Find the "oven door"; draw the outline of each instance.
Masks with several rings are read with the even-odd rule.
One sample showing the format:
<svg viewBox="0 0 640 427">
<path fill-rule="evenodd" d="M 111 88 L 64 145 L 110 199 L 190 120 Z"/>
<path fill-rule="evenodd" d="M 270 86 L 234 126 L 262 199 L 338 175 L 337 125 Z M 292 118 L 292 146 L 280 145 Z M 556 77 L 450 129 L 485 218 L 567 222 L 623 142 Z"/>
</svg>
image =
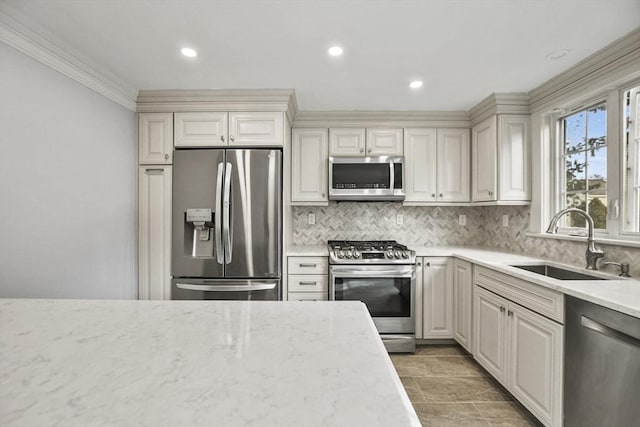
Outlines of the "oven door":
<svg viewBox="0 0 640 427">
<path fill-rule="evenodd" d="M 383 334 L 390 333 L 415 333 L 415 265 L 330 265 L 330 271 L 329 296 L 331 300 L 353 300 L 362 301 L 367 307 L 379 332 Z"/>
</svg>

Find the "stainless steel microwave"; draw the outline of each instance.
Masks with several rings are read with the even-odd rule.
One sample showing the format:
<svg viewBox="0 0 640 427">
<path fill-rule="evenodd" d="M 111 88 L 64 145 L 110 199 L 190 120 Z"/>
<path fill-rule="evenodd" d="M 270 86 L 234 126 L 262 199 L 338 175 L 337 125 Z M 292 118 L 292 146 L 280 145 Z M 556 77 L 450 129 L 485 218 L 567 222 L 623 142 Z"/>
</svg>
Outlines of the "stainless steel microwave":
<svg viewBox="0 0 640 427">
<path fill-rule="evenodd" d="M 350 200 L 355 201 L 401 201 L 405 199 L 404 178 L 404 156 L 377 156 L 375 157 L 329 157 L 329 199 L 340 201 Z"/>
</svg>

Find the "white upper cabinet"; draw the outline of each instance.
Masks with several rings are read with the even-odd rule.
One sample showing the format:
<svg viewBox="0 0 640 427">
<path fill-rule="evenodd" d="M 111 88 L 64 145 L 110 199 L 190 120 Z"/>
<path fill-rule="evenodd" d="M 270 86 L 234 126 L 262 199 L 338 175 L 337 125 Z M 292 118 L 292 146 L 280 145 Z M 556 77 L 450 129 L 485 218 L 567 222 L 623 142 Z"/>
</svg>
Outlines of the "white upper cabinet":
<svg viewBox="0 0 640 427">
<path fill-rule="evenodd" d="M 496 116 L 492 116 L 472 128 L 472 157 L 473 161 L 472 172 L 472 201 L 490 201 L 497 200 L 497 127 Z"/>
<path fill-rule="evenodd" d="M 438 200 L 449 202 L 464 202 L 469 201 L 469 133 L 468 129 L 438 129 Z"/>
<path fill-rule="evenodd" d="M 291 204 L 314 205 L 328 205 L 328 133 L 326 128 L 314 129 L 300 128 L 302 129 L 293 129 L 292 136 L 291 193 Z"/>
<path fill-rule="evenodd" d="M 418 204 L 438 202 L 469 202 L 469 129 L 448 129 L 414 128 L 404 130 L 405 175 L 406 185 L 406 191 L 405 204 Z"/>
<path fill-rule="evenodd" d="M 175 129 L 174 142 L 176 147 L 213 147 L 254 146 L 274 146 L 279 147 L 283 145 L 284 135 L 284 112 L 186 112 L 184 113 L 175 113 Z"/>
<path fill-rule="evenodd" d="M 228 114 L 225 112 L 194 112 L 192 113 L 174 113 L 174 143 L 175 147 L 204 147 L 227 146 L 227 130 Z"/>
<path fill-rule="evenodd" d="M 371 129 L 366 129 L 366 152 L 367 156 L 379 156 L 384 155 L 395 156 L 399 156 L 403 155 L 403 129 L 398 128 L 390 129 L 375 128 Z"/>
<path fill-rule="evenodd" d="M 229 146 L 283 146 L 284 124 L 284 113 L 278 112 L 261 112 L 239 113 L 234 112 L 229 114 Z"/>
<path fill-rule="evenodd" d="M 365 152 L 365 128 L 330 128 L 329 130 L 330 152 L 332 156 L 362 156 Z"/>
<path fill-rule="evenodd" d="M 530 115 L 499 115 L 498 119 L 499 151 L 499 200 L 510 201 L 508 200 L 525 201 L 531 199 L 530 192 L 529 140 L 530 136 Z"/>
<path fill-rule="evenodd" d="M 404 136 L 405 170 L 405 179 L 406 183 L 405 190 L 405 203 L 410 202 L 437 202 L 437 171 L 438 167 L 437 150 L 437 130 L 432 128 L 416 128 L 414 129 L 404 129 Z"/>
<path fill-rule="evenodd" d="M 139 164 L 172 164 L 173 142 L 173 113 L 140 113 L 138 117 L 139 147 Z"/>
<path fill-rule="evenodd" d="M 403 155 L 403 130 L 399 128 L 388 129 L 384 128 L 331 128 L 329 131 L 330 138 L 329 149 L 330 156 L 399 156 Z"/>
<path fill-rule="evenodd" d="M 525 202 L 530 200 L 530 174 L 529 161 L 530 115 L 523 115 L 502 114 L 488 118 L 472 128 L 472 202 Z"/>
</svg>

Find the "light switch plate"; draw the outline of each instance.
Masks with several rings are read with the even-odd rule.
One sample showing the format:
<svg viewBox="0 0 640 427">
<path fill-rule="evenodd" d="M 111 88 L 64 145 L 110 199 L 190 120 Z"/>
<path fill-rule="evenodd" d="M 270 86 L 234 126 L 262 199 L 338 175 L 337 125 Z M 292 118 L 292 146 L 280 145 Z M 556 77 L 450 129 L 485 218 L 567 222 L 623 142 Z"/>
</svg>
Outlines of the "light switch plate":
<svg viewBox="0 0 640 427">
<path fill-rule="evenodd" d="M 316 222 L 315 214 L 311 213 L 309 213 L 308 216 L 308 225 L 314 225 Z"/>
<path fill-rule="evenodd" d="M 397 214 L 396 217 L 396 224 L 399 225 L 403 225 L 403 215 L 401 214 Z"/>
<path fill-rule="evenodd" d="M 509 216 L 510 215 L 506 214 L 502 216 L 502 226 L 504 227 L 508 227 L 509 225 Z"/>
<path fill-rule="evenodd" d="M 466 225 L 466 215 L 461 215 L 463 214 L 459 215 L 459 225 L 464 226 Z"/>
</svg>

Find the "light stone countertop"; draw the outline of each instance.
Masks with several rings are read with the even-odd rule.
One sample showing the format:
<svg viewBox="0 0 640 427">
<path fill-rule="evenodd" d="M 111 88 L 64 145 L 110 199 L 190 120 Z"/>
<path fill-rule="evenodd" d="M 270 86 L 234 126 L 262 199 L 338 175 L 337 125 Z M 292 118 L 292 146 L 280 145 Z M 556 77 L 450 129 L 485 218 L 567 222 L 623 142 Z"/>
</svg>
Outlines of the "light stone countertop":
<svg viewBox="0 0 640 427">
<path fill-rule="evenodd" d="M 329 254 L 327 245 L 310 245 L 308 246 L 288 246 L 286 252 L 286 256 L 328 256 Z"/>
<path fill-rule="evenodd" d="M 451 256 L 465 260 L 551 289 L 636 317 L 640 318 L 640 282 L 637 278 L 625 279 L 618 276 L 559 263 L 526 256 L 476 248 L 448 247 L 409 247 L 415 250 L 418 256 Z M 523 265 L 543 263 L 582 273 L 605 278 L 610 280 L 558 280 L 514 267 L 510 264 L 519 264 Z"/>
<path fill-rule="evenodd" d="M 0 304 L 0 426 L 279 426 L 420 426 L 419 422 L 365 306 L 357 302 L 140 301 L 1 299 Z"/>
</svg>

